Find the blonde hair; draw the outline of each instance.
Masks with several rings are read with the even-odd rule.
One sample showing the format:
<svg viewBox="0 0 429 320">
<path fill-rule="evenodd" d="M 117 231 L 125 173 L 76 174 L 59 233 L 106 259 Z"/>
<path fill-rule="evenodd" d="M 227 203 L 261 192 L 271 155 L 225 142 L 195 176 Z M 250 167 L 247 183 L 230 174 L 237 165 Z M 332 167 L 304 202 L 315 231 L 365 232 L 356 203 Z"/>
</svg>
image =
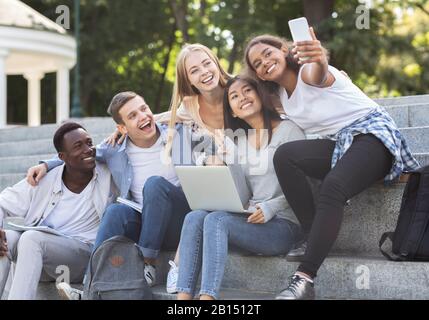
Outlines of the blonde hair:
<svg viewBox="0 0 429 320">
<path fill-rule="evenodd" d="M 217 56 L 207 47 L 198 43 L 192 44 L 185 44 L 180 51 L 176 61 L 176 76 L 174 84 L 172 97 L 170 105 L 170 110 L 171 112 L 168 130 L 168 137 L 165 150 L 168 157 L 169 157 L 171 151 L 174 134 L 174 130 L 176 119 L 177 109 L 185 97 L 199 95 L 200 91 L 191 84 L 188 77 L 185 64 L 189 54 L 196 51 L 201 51 L 207 54 L 211 60 L 215 63 L 220 72 L 220 79 L 219 84 L 223 89 L 226 85 L 227 81 L 232 77 L 223 69 Z"/>
</svg>

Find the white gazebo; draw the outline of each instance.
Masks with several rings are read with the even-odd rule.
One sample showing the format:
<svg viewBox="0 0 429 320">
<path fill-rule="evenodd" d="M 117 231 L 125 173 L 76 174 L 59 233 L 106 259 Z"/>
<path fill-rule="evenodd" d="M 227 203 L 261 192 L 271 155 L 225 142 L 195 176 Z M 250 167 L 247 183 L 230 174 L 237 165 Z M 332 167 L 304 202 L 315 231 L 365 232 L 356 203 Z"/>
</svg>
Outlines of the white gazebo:
<svg viewBox="0 0 429 320">
<path fill-rule="evenodd" d="M 76 64 L 76 40 L 67 34 L 66 30 L 19 0 L 0 0 L 0 128 L 7 126 L 7 75 L 23 75 L 28 82 L 28 126 L 37 126 L 41 124 L 41 81 L 46 73 L 57 72 L 56 97 L 56 120 L 58 124 L 63 120 L 69 118 L 70 103 L 69 98 L 69 70 Z"/>
</svg>

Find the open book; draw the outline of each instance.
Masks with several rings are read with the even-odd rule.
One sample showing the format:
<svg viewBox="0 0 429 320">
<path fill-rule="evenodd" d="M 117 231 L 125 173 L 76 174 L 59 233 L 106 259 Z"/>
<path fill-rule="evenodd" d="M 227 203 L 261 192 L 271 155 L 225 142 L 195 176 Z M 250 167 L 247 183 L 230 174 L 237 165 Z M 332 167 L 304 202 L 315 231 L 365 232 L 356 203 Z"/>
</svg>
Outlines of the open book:
<svg viewBox="0 0 429 320">
<path fill-rule="evenodd" d="M 24 218 L 20 217 L 6 217 L 4 221 L 4 229 L 19 231 L 27 231 L 32 230 L 44 232 L 60 236 L 65 236 L 64 234 L 58 231 L 47 226 L 31 226 L 25 225 L 24 220 Z"/>
<path fill-rule="evenodd" d="M 124 204 L 139 212 L 140 214 L 142 211 L 142 206 L 139 204 L 130 200 L 125 199 L 121 197 L 118 197 L 117 200 L 117 202 Z"/>
</svg>

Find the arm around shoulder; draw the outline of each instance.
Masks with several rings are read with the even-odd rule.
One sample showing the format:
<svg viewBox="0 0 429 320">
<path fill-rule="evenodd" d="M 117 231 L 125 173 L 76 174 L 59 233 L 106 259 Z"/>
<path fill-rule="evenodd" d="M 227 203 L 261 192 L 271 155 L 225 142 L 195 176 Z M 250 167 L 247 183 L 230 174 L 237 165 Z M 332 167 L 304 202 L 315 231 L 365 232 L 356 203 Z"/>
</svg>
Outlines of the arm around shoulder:
<svg viewBox="0 0 429 320">
<path fill-rule="evenodd" d="M 39 164 L 45 164 L 47 169 L 47 171 L 49 171 L 63 164 L 64 162 L 60 159 L 59 159 L 58 155 L 48 160 L 43 160 L 39 161 Z"/>
<path fill-rule="evenodd" d="M 120 148 L 121 145 L 116 144 L 115 146 L 110 145 L 108 142 L 102 142 L 96 146 L 96 160 L 102 163 L 107 163 L 107 159 L 112 156 L 112 154 L 116 152 L 118 148 Z"/>
</svg>

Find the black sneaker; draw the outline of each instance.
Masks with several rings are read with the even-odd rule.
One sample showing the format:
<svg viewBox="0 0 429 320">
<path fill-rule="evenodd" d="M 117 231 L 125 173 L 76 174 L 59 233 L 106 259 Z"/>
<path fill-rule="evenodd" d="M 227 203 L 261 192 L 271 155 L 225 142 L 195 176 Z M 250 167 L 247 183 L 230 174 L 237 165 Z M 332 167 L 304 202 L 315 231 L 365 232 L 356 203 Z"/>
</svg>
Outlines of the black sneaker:
<svg viewBox="0 0 429 320">
<path fill-rule="evenodd" d="M 305 278 L 296 274 L 291 277 L 287 288 L 281 291 L 275 298 L 277 300 L 315 300 L 315 295 L 314 284 Z"/>
<path fill-rule="evenodd" d="M 307 242 L 305 241 L 298 246 L 293 249 L 287 254 L 286 259 L 287 261 L 296 262 L 301 262 L 305 254 L 307 246 Z"/>
</svg>

